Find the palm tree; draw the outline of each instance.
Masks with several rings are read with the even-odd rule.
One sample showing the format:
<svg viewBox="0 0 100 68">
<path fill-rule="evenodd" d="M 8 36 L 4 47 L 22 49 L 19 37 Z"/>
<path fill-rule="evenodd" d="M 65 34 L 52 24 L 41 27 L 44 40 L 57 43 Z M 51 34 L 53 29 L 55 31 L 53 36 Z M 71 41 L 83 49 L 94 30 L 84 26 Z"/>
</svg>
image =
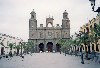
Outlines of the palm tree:
<svg viewBox="0 0 100 68">
<path fill-rule="evenodd" d="M 13 48 L 13 43 L 9 43 L 9 44 L 8 47 L 9 45 L 11 52 Z"/>
<path fill-rule="evenodd" d="M 14 46 L 14 44 L 13 43 L 9 43 L 8 46 L 10 47 L 10 51 L 9 54 L 11 58 L 12 56 L 12 50 Z"/>
<path fill-rule="evenodd" d="M 4 50 L 5 46 L 4 43 L 3 43 L 6 38 L 1 39 L 3 38 L 1 36 L 0 38 L 1 42 L 0 43 L 3 47 L 1 47 L 1 55 L 4 55 Z"/>
<path fill-rule="evenodd" d="M 21 45 L 18 45 L 14 47 L 18 50 L 17 51 L 16 55 L 18 56 L 19 55 L 19 51 L 21 47 L 19 46 Z"/>
</svg>

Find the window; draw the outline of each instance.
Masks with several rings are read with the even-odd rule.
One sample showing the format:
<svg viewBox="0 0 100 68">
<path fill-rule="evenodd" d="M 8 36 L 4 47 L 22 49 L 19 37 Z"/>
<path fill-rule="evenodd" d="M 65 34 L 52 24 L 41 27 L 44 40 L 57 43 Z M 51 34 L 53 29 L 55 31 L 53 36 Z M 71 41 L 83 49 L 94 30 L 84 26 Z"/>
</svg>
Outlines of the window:
<svg viewBox="0 0 100 68">
<path fill-rule="evenodd" d="M 66 20 L 68 18 L 66 14 L 65 17 Z"/>
<path fill-rule="evenodd" d="M 33 20 L 34 19 L 34 15 L 32 15 Z"/>
<path fill-rule="evenodd" d="M 47 27 L 53 27 L 52 22 L 48 22 Z"/>
</svg>

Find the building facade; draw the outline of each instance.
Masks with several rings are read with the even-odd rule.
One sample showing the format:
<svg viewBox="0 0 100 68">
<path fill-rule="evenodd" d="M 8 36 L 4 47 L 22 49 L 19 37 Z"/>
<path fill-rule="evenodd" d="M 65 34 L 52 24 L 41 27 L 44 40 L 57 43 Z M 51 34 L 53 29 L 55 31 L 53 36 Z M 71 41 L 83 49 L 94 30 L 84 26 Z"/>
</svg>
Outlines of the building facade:
<svg viewBox="0 0 100 68">
<path fill-rule="evenodd" d="M 97 24 L 100 25 L 100 13 L 98 13 L 95 19 L 94 17 L 91 21 L 90 19 L 89 22 L 81 27 L 80 30 L 81 31 L 86 33 L 86 31 L 89 35 L 90 37 L 92 30 L 90 29 L 95 28 L 96 23 Z M 90 43 L 90 47 L 86 47 L 88 51 L 89 48 L 91 51 L 94 50 L 97 52 L 100 52 L 100 38 L 97 43 L 99 45 L 97 45 L 93 42 L 94 43 Z M 85 47 L 85 46 L 84 45 L 84 47 Z"/>
<path fill-rule="evenodd" d="M 56 50 L 54 51 L 59 51 L 59 46 L 60 46 L 57 42 L 61 39 L 69 39 L 70 37 L 70 21 L 68 17 L 68 12 L 67 14 L 66 9 L 63 14 L 62 24 L 61 27 L 58 23 L 55 27 L 53 24 L 55 23 L 53 21 L 54 19 L 50 17 L 46 18 L 46 27 L 43 27 L 43 24 L 40 24 L 40 27 L 37 27 L 37 23 L 36 14 L 34 10 L 29 14 L 31 14 L 31 18 L 29 20 L 29 37 L 28 41 L 30 41 L 34 42 L 35 46 L 36 44 L 37 51 L 41 50 L 42 51 L 51 51 Z M 51 27 L 47 26 L 50 24 L 51 24 Z"/>
</svg>

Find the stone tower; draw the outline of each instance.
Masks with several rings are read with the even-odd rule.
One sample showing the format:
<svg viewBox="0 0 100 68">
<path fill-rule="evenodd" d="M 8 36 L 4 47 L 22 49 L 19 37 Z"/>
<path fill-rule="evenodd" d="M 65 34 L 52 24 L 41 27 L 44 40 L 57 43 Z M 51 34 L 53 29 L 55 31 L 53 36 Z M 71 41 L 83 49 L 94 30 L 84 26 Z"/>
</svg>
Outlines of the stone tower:
<svg viewBox="0 0 100 68">
<path fill-rule="evenodd" d="M 31 39 L 36 38 L 35 34 L 36 36 L 35 32 L 36 34 L 37 25 L 36 14 L 33 8 L 33 11 L 29 14 L 31 14 L 31 18 L 29 20 L 29 38 Z"/>
<path fill-rule="evenodd" d="M 68 17 L 68 12 L 67 14 L 66 9 L 63 14 L 62 25 L 62 38 L 65 39 L 70 37 L 70 21 Z"/>
</svg>

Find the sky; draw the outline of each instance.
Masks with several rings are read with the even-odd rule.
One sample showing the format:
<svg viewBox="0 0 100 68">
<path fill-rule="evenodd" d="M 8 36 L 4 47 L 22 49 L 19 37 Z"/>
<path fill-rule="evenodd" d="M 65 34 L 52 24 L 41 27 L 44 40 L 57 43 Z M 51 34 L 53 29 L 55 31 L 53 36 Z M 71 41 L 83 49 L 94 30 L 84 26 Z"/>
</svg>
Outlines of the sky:
<svg viewBox="0 0 100 68">
<path fill-rule="evenodd" d="M 83 25 L 87 23 L 88 23 L 88 21 L 95 17 L 96 17 L 97 13 L 94 13 L 91 8 L 91 4 L 90 4 L 89 0 L 0 0 L 0 33 L 2 33 L 16 37 L 22 38 L 22 39 L 27 41 L 29 34 L 28 36 L 29 32 L 29 23 L 30 13 L 34 8 L 34 11 L 36 12 L 37 22 L 39 27 L 39 24 L 44 24 L 44 27 L 46 22 L 46 17 L 53 16 L 54 20 L 54 25 L 59 24 L 61 25 L 62 23 L 62 17 L 63 17 L 62 15 L 65 10 L 67 11 L 69 15 L 68 14 L 70 21 L 71 31 L 70 31 L 72 36 L 75 32 L 79 31 L 79 28 Z M 96 5 L 95 9 L 100 6 L 99 3 L 100 5 L 100 0 L 96 0 Z"/>
</svg>

